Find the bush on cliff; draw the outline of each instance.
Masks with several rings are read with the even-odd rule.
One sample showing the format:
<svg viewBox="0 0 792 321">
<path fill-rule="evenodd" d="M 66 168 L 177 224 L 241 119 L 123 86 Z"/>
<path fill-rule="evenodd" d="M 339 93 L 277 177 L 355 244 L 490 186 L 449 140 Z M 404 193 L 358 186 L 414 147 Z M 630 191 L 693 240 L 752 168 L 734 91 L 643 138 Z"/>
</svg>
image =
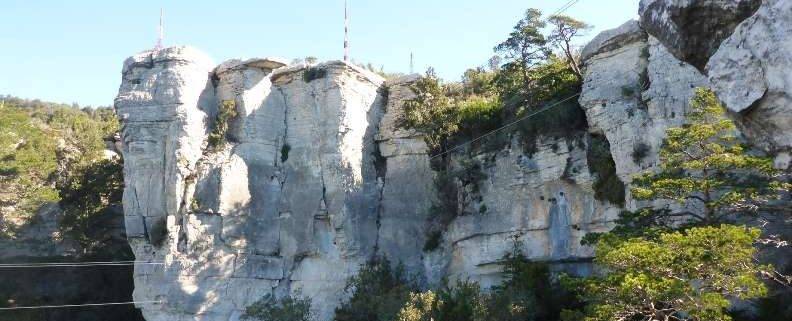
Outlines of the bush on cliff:
<svg viewBox="0 0 792 321">
<path fill-rule="evenodd" d="M 226 141 L 226 137 L 229 127 L 229 123 L 233 118 L 237 116 L 236 103 L 234 100 L 224 100 L 220 105 L 214 124 L 212 131 L 208 134 L 208 145 L 210 149 L 215 149 L 222 148 Z"/>
<path fill-rule="evenodd" d="M 411 281 L 401 265 L 393 267 L 386 258 L 376 258 L 360 269 L 357 275 L 349 279 L 346 288 L 347 293 L 351 295 L 349 300 L 343 303 L 335 312 L 335 321 L 392 321 L 403 305 L 409 298 L 410 293 L 417 290 L 415 284 Z"/>
<path fill-rule="evenodd" d="M 667 137 L 660 151 L 661 160 L 660 169 L 637 176 L 631 191 L 634 198 L 641 200 L 669 200 L 681 204 L 677 209 L 661 209 L 647 208 L 623 214 L 613 232 L 587 236 L 587 241 L 596 241 L 596 263 L 605 268 L 608 274 L 571 283 L 578 284 L 582 299 L 588 302 L 585 313 L 576 315 L 574 320 L 731 320 L 728 311 L 732 301 L 761 298 L 768 293 L 761 277 L 789 284 L 772 266 L 759 264 L 756 243 L 772 244 L 773 240 L 760 239 L 760 229 L 731 225 L 736 219 L 753 216 L 781 192 L 789 190 L 790 185 L 779 180 L 771 158 L 748 154 L 734 135 L 734 123 L 724 116 L 724 109 L 711 91 L 699 88 L 691 101 L 691 113 L 687 115 L 688 124 L 667 130 Z"/>
<path fill-rule="evenodd" d="M 277 300 L 274 296 L 268 294 L 246 308 L 242 318 L 244 320 L 271 321 L 311 321 L 311 300 L 306 298 L 297 298 L 289 296 Z"/>
<path fill-rule="evenodd" d="M 493 287 L 487 292 L 482 290 L 476 282 L 459 280 L 452 285 L 436 290 L 410 294 L 409 299 L 399 312 L 396 321 L 421 321 L 425 320 L 442 321 L 545 321 L 558 320 L 565 309 L 577 309 L 579 304 L 573 295 L 563 289 L 559 283 L 554 281 L 546 264 L 529 261 L 516 244 L 511 253 L 507 254 L 502 262 L 504 279 L 501 284 Z"/>
</svg>

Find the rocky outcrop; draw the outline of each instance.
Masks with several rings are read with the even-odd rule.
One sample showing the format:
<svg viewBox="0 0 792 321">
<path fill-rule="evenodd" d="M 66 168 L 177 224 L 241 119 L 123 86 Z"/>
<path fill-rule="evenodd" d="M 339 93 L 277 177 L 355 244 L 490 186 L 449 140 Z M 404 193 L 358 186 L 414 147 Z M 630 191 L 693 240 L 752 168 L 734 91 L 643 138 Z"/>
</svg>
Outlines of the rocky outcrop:
<svg viewBox="0 0 792 321">
<path fill-rule="evenodd" d="M 712 87 L 729 110 L 735 113 L 743 131 L 754 143 L 768 151 L 779 153 L 778 167 L 789 168 L 789 154 L 792 150 L 792 76 L 789 72 L 792 68 L 792 57 L 788 54 L 792 48 L 792 3 L 788 1 L 766 0 L 752 17 L 748 18 L 735 29 L 734 33 L 725 40 L 717 52 L 710 58 L 707 71 Z"/>
<path fill-rule="evenodd" d="M 763 0 L 640 0 L 639 13 L 642 26 L 652 35 L 659 39 L 677 59 L 687 62 L 702 71 L 709 58 L 718 48 L 723 40 L 730 36 L 737 25 L 756 11 Z"/>
<path fill-rule="evenodd" d="M 552 269 L 579 275 L 587 274 L 590 268 L 591 248 L 580 244 L 581 239 L 587 233 L 608 231 L 621 210 L 620 206 L 595 199 L 592 185 L 594 178 L 587 163 L 586 150 L 590 141 L 584 132 L 573 138 L 542 138 L 536 144 L 536 152 L 525 153 L 519 137 L 513 137 L 511 143 L 501 150 L 479 153 L 471 159 L 458 155 L 453 157 L 450 171 L 459 170 L 467 162 L 475 162 L 480 171 L 480 179 L 460 186 L 459 206 L 461 214 L 446 228 L 440 248 L 427 254 L 427 273 L 432 281 L 439 283 L 441 276 L 452 280 L 475 280 L 485 287 L 496 285 L 501 281 L 501 260 L 517 244 L 527 256 L 533 260 L 551 263 Z"/>
<path fill-rule="evenodd" d="M 616 173 L 623 182 L 631 183 L 633 175 L 656 165 L 660 159 L 658 154 L 667 128 L 679 126 L 684 123 L 689 101 L 696 87 L 707 86 L 707 79 L 691 65 L 678 61 L 656 38 L 649 36 L 634 22 L 629 22 L 621 27 L 604 32 L 587 45 L 584 51 L 594 53 L 584 62 L 585 66 L 583 89 L 579 101 L 586 113 L 591 132 L 602 134 L 607 138 L 616 167 Z M 628 207 L 637 205 L 628 201 Z"/>
<path fill-rule="evenodd" d="M 586 157 L 587 135 L 583 132 L 574 140 L 554 139 L 539 141 L 537 151 L 527 155 L 517 139 L 506 149 L 477 154 L 487 179 L 474 191 L 470 185 L 460 188 L 459 208 L 463 214 L 448 226 L 436 249 L 425 251 L 432 205 L 437 202 L 435 175 L 422 134 L 398 128 L 403 102 L 415 96 L 410 87 L 416 76 L 409 76 L 385 82 L 378 76 L 344 62 L 287 66 L 277 59 L 231 60 L 214 68 L 201 53 L 187 47 L 175 47 L 156 52 L 145 52 L 127 60 L 115 108 L 125 124 L 122 135 L 126 185 L 124 200 L 128 236 L 137 260 L 165 262 L 161 265 L 139 265 L 135 271 L 135 300 L 162 302 L 140 306 L 147 320 L 238 320 L 245 308 L 266 294 L 312 297 L 314 312 L 318 320 L 327 320 L 344 297 L 346 280 L 375 255 L 403 264 L 423 284 L 439 284 L 443 278 L 472 278 L 489 287 L 498 280 L 499 262 L 517 240 L 531 258 L 553 263 L 556 268 L 585 273 L 592 250 L 579 244 L 585 232 L 606 230 L 619 211 L 619 206 L 594 199 Z M 233 106 L 236 116 L 229 120 L 224 143 L 209 145 L 207 137 L 223 124 L 216 124 L 221 106 Z M 467 156 L 455 155 L 451 163 L 460 166 Z"/>
<path fill-rule="evenodd" d="M 317 320 L 328 320 L 345 296 L 346 279 L 377 255 L 402 264 L 421 284 L 434 287 L 446 279 L 472 279 L 487 287 L 500 282 L 500 261 L 517 243 L 532 260 L 548 262 L 554 270 L 583 274 L 590 273 L 592 249 L 579 243 L 584 234 L 609 230 L 621 210 L 642 206 L 627 193 L 625 207 L 598 199 L 595 183 L 599 177 L 591 158 L 592 145 L 601 140 L 618 177 L 628 188 L 634 174 L 657 166 L 666 129 L 684 124 L 689 101 L 696 87 L 711 85 L 739 121 L 749 139 L 778 154 L 780 167 L 789 166 L 789 118 L 788 57 L 782 49 L 787 45 L 790 4 L 784 1 L 765 1 L 758 10 L 754 1 L 641 1 L 641 22 L 631 21 L 597 36 L 583 49 L 584 83 L 579 99 L 589 127 L 564 138 L 540 137 L 532 144 L 515 135 L 498 145 L 470 148 L 443 157 L 445 172 L 440 172 L 420 133 L 398 127 L 404 101 L 415 96 L 410 87 L 416 76 L 387 80 L 345 62 L 287 66 L 281 59 L 265 58 L 227 61 L 216 67 L 196 49 L 177 47 L 137 55 L 127 60 L 115 109 L 125 124 L 122 136 L 126 183 L 124 206 L 128 237 L 138 261 L 163 261 L 164 265 L 139 265 L 135 271 L 135 300 L 162 302 L 140 306 L 147 320 L 238 320 L 246 307 L 266 294 L 310 297 Z M 436 236 L 432 208 L 440 202 L 450 202 L 458 211 Z M 208 137 L 227 127 L 224 141 L 210 143 Z M 230 105 L 235 115 L 224 124 L 219 114 Z M 476 168 L 466 179 L 443 176 Z M 454 195 L 440 195 L 447 186 Z M 723 21 L 706 21 L 716 16 Z"/>
<path fill-rule="evenodd" d="M 792 4 L 784 0 L 698 1 L 660 1 L 646 0 L 641 2 L 641 23 L 648 33 L 658 38 L 663 45 L 679 59 L 695 66 L 707 76 L 712 88 L 735 119 L 743 132 L 752 143 L 767 151 L 778 155 L 777 165 L 782 168 L 789 167 L 789 151 L 792 146 L 790 134 L 790 80 L 786 72 L 790 67 L 788 51 L 791 31 L 789 25 Z"/>
<path fill-rule="evenodd" d="M 127 61 L 116 107 L 123 120 L 126 188 L 124 200 L 130 240 L 138 260 L 165 261 L 166 265 L 137 268 L 135 297 L 142 300 L 161 299 L 163 304 L 142 307 L 147 320 L 187 320 L 199 315 L 205 320 L 237 319 L 246 306 L 267 294 L 307 296 L 315 300 L 316 316 L 327 319 L 341 298 L 346 281 L 375 251 L 382 185 L 376 166 L 380 156 L 374 137 L 383 113 L 384 97 L 380 91 L 382 78 L 342 62 L 284 68 L 276 58 L 226 62 L 215 68 L 191 48 L 179 47 L 140 54 Z M 238 116 L 230 120 L 227 142 L 211 147 L 206 142 L 207 133 L 221 124 L 213 124 L 219 105 L 231 102 Z"/>
</svg>

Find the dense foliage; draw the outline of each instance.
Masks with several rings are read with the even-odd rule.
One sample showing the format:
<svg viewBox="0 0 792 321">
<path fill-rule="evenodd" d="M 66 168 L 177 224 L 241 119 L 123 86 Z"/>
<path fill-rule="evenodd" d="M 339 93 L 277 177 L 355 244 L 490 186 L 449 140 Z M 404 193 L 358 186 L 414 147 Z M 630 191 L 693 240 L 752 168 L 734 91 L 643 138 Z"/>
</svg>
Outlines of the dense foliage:
<svg viewBox="0 0 792 321">
<path fill-rule="evenodd" d="M 778 180 L 769 158 L 747 154 L 734 135 L 734 123 L 723 116 L 724 112 L 711 90 L 697 89 L 691 104 L 691 112 L 688 116 L 689 123 L 681 127 L 668 129 L 665 142 L 660 152 L 661 160 L 659 170 L 645 173 L 636 178 L 632 193 L 637 200 L 671 200 L 687 206 L 656 208 L 647 207 L 634 212 L 623 212 L 616 228 L 608 233 L 588 236 L 586 242 L 596 242 L 596 262 L 608 272 L 604 275 L 577 282 L 582 298 L 589 303 L 584 312 L 566 315 L 571 320 L 731 320 L 728 310 L 732 299 L 758 299 L 768 293 L 761 277 L 778 275 L 771 265 L 759 265 L 755 246 L 760 240 L 760 229 L 728 225 L 746 214 L 753 214 L 767 201 L 790 186 Z"/>
<path fill-rule="evenodd" d="M 20 241 L 22 246 L 38 246 L 39 238 L 30 238 L 30 234 L 39 235 L 50 228 L 38 219 L 58 218 L 59 233 L 51 233 L 54 242 L 66 241 L 83 247 L 78 253 L 59 253 L 63 256 L 21 257 L 5 257 L 4 263 L 29 262 L 121 261 L 135 259 L 128 245 L 117 233 L 121 193 L 123 185 L 121 159 L 106 153 L 107 145 L 119 128 L 112 109 L 106 107 L 90 108 L 3 96 L 0 100 L 0 197 L 0 235 L 9 245 Z M 90 268 L 8 269 L 0 272 L 0 306 L 47 305 L 74 302 L 130 302 L 133 285 L 131 266 L 115 266 Z M 15 320 L 143 320 L 139 310 L 132 306 L 111 306 L 94 309 L 40 309 L 3 311 L 1 319 Z M 50 247 L 56 244 L 45 244 L 41 247 Z"/>
<path fill-rule="evenodd" d="M 278 299 L 271 295 L 266 295 L 246 308 L 242 318 L 244 320 L 273 321 L 312 321 L 310 309 L 311 305 L 311 299 L 297 298 L 289 296 Z"/>
<path fill-rule="evenodd" d="M 54 173 L 57 168 L 56 155 L 56 143 L 52 138 L 52 130 L 47 127 L 41 119 L 32 117 L 29 110 L 24 109 L 14 106 L 5 105 L 0 111 L 0 188 L 0 235 L 8 237 L 13 236 L 15 227 L 20 224 L 11 220 L 14 216 L 24 221 L 34 215 L 38 208 L 47 202 L 57 201 L 57 191 L 54 187 Z"/>
<path fill-rule="evenodd" d="M 731 320 L 726 311 L 732 299 L 750 299 L 764 296 L 767 291 L 758 274 L 759 270 L 769 268 L 756 264 L 754 243 L 760 235 L 760 231 L 739 226 L 724 225 L 719 227 L 698 227 L 679 232 L 662 233 L 656 238 L 637 238 L 621 239 L 612 235 L 602 238 L 597 245 L 596 262 L 608 270 L 607 276 L 586 279 L 582 287 L 585 298 L 591 303 L 587 308 L 585 320 L 599 320 L 603 321 L 618 320 Z"/>
<path fill-rule="evenodd" d="M 434 154 L 440 155 L 455 147 L 509 123 L 508 128 L 477 142 L 481 145 L 501 145 L 507 142 L 504 137 L 519 131 L 529 153 L 533 152 L 536 138 L 540 136 L 572 137 L 586 128 L 585 116 L 574 96 L 579 93 L 582 80 L 576 53 L 570 41 L 590 27 L 584 23 L 563 15 L 552 16 L 549 20 L 553 28 L 546 35 L 543 31 L 548 22 L 541 19 L 541 11 L 529 8 L 505 41 L 495 46 L 495 51 L 504 55 L 491 58 L 488 68 L 480 67 L 468 69 L 460 83 L 443 83 L 430 68 L 422 79 L 414 83 L 412 88 L 417 97 L 404 102 L 405 112 L 400 122 L 402 127 L 415 129 L 425 134 L 425 139 Z"/>
<path fill-rule="evenodd" d="M 623 206 L 625 201 L 625 188 L 624 184 L 616 174 L 616 170 L 615 163 L 610 152 L 610 145 L 603 135 L 592 135 L 589 140 L 587 147 L 587 162 L 590 172 L 595 175 L 595 180 L 593 185 L 595 198 L 602 201 L 607 201 L 618 205 Z"/>
<path fill-rule="evenodd" d="M 577 301 L 556 282 L 552 280 L 547 265 L 529 261 L 515 244 L 514 250 L 503 258 L 503 282 L 486 292 L 482 291 L 478 283 L 467 281 L 457 281 L 451 286 L 447 286 L 437 290 L 410 294 L 409 298 L 400 311 L 396 319 L 400 321 L 419 321 L 423 320 L 444 321 L 531 321 L 558 320 L 565 310 L 577 308 Z"/>
<path fill-rule="evenodd" d="M 740 144 L 735 134 L 734 122 L 724 116 L 724 110 L 713 93 L 707 89 L 699 88 L 690 103 L 692 112 L 686 116 L 690 123 L 682 127 L 668 129 L 666 141 L 660 152 L 661 160 L 660 171 L 647 173 L 639 176 L 634 180 L 633 196 L 640 200 L 667 199 L 682 203 L 693 203 L 703 208 L 702 214 L 691 211 L 669 213 L 673 215 L 683 215 L 697 223 L 714 224 L 724 221 L 729 215 L 754 213 L 770 199 L 776 197 L 780 191 L 789 189 L 790 185 L 777 180 L 780 171 L 773 168 L 773 158 L 752 155 L 746 152 L 746 147 Z"/>
<path fill-rule="evenodd" d="M 212 149 L 222 148 L 225 144 L 227 138 L 226 136 L 229 129 L 229 124 L 232 119 L 237 116 L 236 103 L 234 100 L 223 100 L 219 107 L 212 130 L 209 134 L 207 139 L 209 148 Z"/>
<path fill-rule="evenodd" d="M 345 290 L 352 296 L 335 310 L 335 321 L 382 321 L 393 320 L 403 305 L 409 298 L 411 292 L 417 291 L 417 287 L 405 272 L 401 264 L 393 268 L 386 258 L 376 258 L 361 268 L 357 275 L 349 279 Z"/>
<path fill-rule="evenodd" d="M 13 237 L 15 229 L 31 222 L 39 208 L 47 203 L 59 201 L 64 213 L 62 228 L 67 232 L 82 234 L 87 227 L 86 220 L 111 204 L 120 204 L 122 181 L 120 159 L 105 159 L 105 140 L 118 130 L 118 123 L 112 110 L 106 108 L 94 109 L 81 109 L 63 105 L 5 97 L 0 112 L 0 182 L 2 188 L 0 195 L 0 212 L 3 218 L 0 222 L 0 233 L 6 237 Z"/>
</svg>

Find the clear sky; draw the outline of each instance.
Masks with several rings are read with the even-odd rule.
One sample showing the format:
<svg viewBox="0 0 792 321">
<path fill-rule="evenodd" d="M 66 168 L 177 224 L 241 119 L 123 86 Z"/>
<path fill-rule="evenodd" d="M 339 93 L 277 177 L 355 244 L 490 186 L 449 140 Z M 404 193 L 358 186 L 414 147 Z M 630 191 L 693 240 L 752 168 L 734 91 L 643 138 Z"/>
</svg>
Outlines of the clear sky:
<svg viewBox="0 0 792 321">
<path fill-rule="evenodd" d="M 66 1 L 1 0 L 0 8 L 0 93 L 65 103 L 77 102 L 82 105 L 111 105 L 118 88 L 123 59 L 135 53 L 153 47 L 156 41 L 160 6 L 165 10 L 165 45 L 186 44 L 203 50 L 218 63 L 231 58 L 274 56 L 288 58 L 315 56 L 321 60 L 340 59 L 343 54 L 343 0 L 157 1 L 76 0 Z M 370 62 L 390 72 L 409 72 L 409 53 L 414 51 L 416 72 L 432 65 L 442 78 L 457 80 L 466 68 L 484 64 L 493 53 L 492 47 L 505 38 L 526 8 L 538 8 L 549 15 L 568 0 L 351 0 L 351 57 L 359 62 Z M 594 29 L 578 41 L 582 44 L 602 30 L 613 28 L 637 15 L 638 0 L 580 0 L 565 13 L 594 25 Z"/>
</svg>

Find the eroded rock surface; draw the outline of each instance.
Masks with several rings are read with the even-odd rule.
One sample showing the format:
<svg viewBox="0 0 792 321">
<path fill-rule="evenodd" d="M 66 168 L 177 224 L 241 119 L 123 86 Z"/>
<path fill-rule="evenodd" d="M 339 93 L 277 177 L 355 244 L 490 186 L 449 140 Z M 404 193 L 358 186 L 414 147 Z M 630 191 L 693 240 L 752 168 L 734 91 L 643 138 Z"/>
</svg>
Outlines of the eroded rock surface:
<svg viewBox="0 0 792 321">
<path fill-rule="evenodd" d="M 666 129 L 684 124 L 689 100 L 697 86 L 712 86 L 740 122 L 749 140 L 778 153 L 777 167 L 789 166 L 789 75 L 789 42 L 790 2 L 778 0 L 765 1 L 757 12 L 754 1 L 642 1 L 642 22 L 632 21 L 598 36 L 583 50 L 585 79 L 579 101 L 590 127 L 567 138 L 539 137 L 527 153 L 524 141 L 515 135 L 502 145 L 447 155 L 448 170 L 460 170 L 475 161 L 480 174 L 475 182 L 452 180 L 458 216 L 445 226 L 435 248 L 425 249 L 432 225 L 432 208 L 438 201 L 438 171 L 420 133 L 398 127 L 404 101 L 415 96 L 410 87 L 416 76 L 387 80 L 345 62 L 288 66 L 280 59 L 262 58 L 228 61 L 216 66 L 197 50 L 182 46 L 137 55 L 126 61 L 116 107 L 124 126 L 122 134 L 126 184 L 124 206 L 128 238 L 138 261 L 164 261 L 165 265 L 138 265 L 135 270 L 135 300 L 162 300 L 160 304 L 140 305 L 147 320 L 238 320 L 246 307 L 266 294 L 310 296 L 316 320 L 330 320 L 334 309 L 345 297 L 346 280 L 375 255 L 400 263 L 424 285 L 437 285 L 444 279 L 472 279 L 486 287 L 499 283 L 502 258 L 517 241 L 529 258 L 550 263 L 553 269 L 582 274 L 590 273 L 592 249 L 579 244 L 585 233 L 607 231 L 623 207 L 596 198 L 593 184 L 597 178 L 588 159 L 593 137 L 607 140 L 616 175 L 629 187 L 633 175 L 656 166 Z M 224 143 L 210 147 L 206 138 L 215 129 L 220 106 L 231 104 L 235 109 Z M 627 194 L 625 208 L 644 207 Z M 718 15 L 724 22 L 702 21 Z M 699 14 L 684 11 L 699 7 Z"/>
<path fill-rule="evenodd" d="M 710 56 L 717 50 L 723 40 L 730 36 L 735 27 L 754 13 L 763 0 L 640 0 L 639 12 L 641 23 L 648 33 L 656 37 L 680 60 L 687 62 L 700 70 L 704 69 Z"/>
<path fill-rule="evenodd" d="M 710 59 L 707 70 L 712 87 L 729 110 L 735 112 L 743 130 L 754 143 L 769 151 L 788 155 L 792 148 L 792 72 L 792 54 L 792 2 L 781 0 L 766 0 L 752 17 L 748 18 L 735 29 L 734 33 L 725 40 L 718 51 Z"/>
<path fill-rule="evenodd" d="M 124 199 L 128 236 L 138 262 L 165 262 L 161 265 L 137 265 L 135 272 L 135 300 L 161 300 L 160 304 L 140 305 L 147 320 L 237 320 L 248 306 L 266 294 L 312 297 L 317 320 L 328 320 L 345 295 L 346 280 L 376 254 L 403 265 L 423 284 L 438 284 L 444 277 L 477 279 L 487 287 L 498 281 L 498 262 L 518 239 L 531 258 L 552 262 L 562 269 L 585 270 L 592 251 L 578 242 L 587 231 L 604 231 L 618 213 L 618 206 L 594 200 L 583 141 L 542 141 L 535 153 L 527 155 L 516 141 L 513 148 L 480 154 L 488 178 L 478 190 L 461 190 L 459 206 L 466 212 L 449 226 L 438 249 L 424 252 L 432 205 L 436 200 L 434 172 L 422 134 L 398 127 L 403 102 L 415 95 L 410 87 L 416 76 L 409 76 L 385 82 L 378 76 L 343 62 L 289 66 L 273 58 L 228 61 L 215 67 L 200 53 L 184 46 L 136 55 L 126 62 L 116 108 L 124 123 L 123 136 L 126 187 Z M 210 147 L 207 137 L 215 128 L 220 106 L 231 103 L 238 115 L 230 119 L 225 143 Z"/>
</svg>

